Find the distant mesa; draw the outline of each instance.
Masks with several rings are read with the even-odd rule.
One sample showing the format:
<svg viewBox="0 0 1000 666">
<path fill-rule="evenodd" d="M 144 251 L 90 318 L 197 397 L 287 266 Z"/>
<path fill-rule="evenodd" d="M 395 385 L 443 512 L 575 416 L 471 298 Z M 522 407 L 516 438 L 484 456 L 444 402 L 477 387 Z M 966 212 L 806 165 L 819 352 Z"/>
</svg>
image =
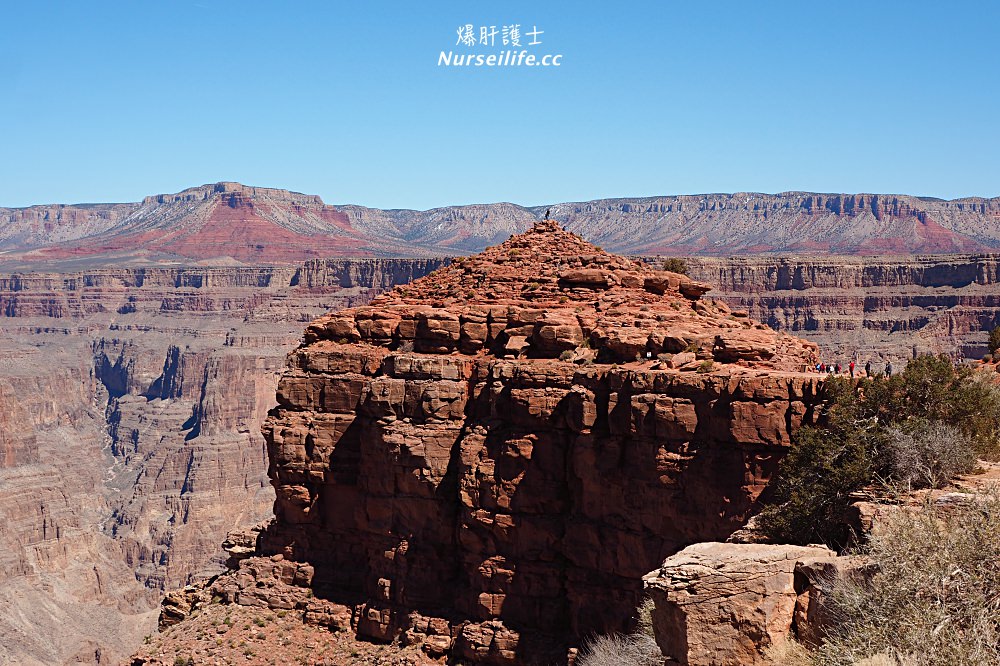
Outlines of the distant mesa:
<svg viewBox="0 0 1000 666">
<path fill-rule="evenodd" d="M 318 257 L 399 257 L 442 256 L 475 252 L 526 230 L 551 208 L 553 218 L 572 231 L 617 253 L 648 255 L 725 256 L 753 254 L 909 254 L 990 252 L 1000 250 L 1000 199 L 968 198 L 950 201 L 905 195 L 880 194 L 750 193 L 692 195 L 600 200 L 529 207 L 508 203 L 451 206 L 427 210 L 383 210 L 354 205 L 328 205 L 318 196 L 222 181 L 187 189 L 179 193 L 151 195 L 139 203 L 55 205 L 0 210 L 0 255 L 5 263 L 101 262 L 178 262 L 226 260 L 255 265 L 287 264 Z"/>
</svg>

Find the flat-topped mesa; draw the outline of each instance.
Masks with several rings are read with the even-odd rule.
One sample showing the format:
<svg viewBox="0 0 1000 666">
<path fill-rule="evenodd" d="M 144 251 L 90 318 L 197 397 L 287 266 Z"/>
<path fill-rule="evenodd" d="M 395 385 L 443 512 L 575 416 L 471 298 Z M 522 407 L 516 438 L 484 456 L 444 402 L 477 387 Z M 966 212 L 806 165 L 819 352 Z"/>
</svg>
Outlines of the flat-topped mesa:
<svg viewBox="0 0 1000 666">
<path fill-rule="evenodd" d="M 559 358 L 580 363 L 624 363 L 661 359 L 666 367 L 705 372 L 716 368 L 715 363 L 737 367 L 803 372 L 815 364 L 816 345 L 768 329 L 719 302 L 699 300 L 711 287 L 680 274 L 652 269 L 644 263 L 608 253 L 548 220 L 536 223 L 530 230 L 470 258 L 458 258 L 429 276 L 376 298 L 369 307 L 339 312 L 320 319 L 307 327 L 306 344 L 322 340 L 376 345 L 391 350 L 438 354 L 484 354 L 499 357 Z"/>
<path fill-rule="evenodd" d="M 261 553 L 313 565 L 316 596 L 356 604 L 351 625 L 363 638 L 421 643 L 428 652 L 480 663 L 515 664 L 558 657 L 591 633 L 628 630 L 642 595 L 641 577 L 691 542 L 725 539 L 750 517 L 796 427 L 813 420 L 820 380 L 801 371 L 815 363 L 815 345 L 770 330 L 699 296 L 708 289 L 702 283 L 606 253 L 547 220 L 480 255 L 461 259 L 363 306 L 324 316 L 311 324 L 279 384 L 276 407 L 264 425 L 277 518 L 261 536 Z"/>
<path fill-rule="evenodd" d="M 147 205 L 206 201 L 216 197 L 230 200 L 248 200 L 256 198 L 273 201 L 305 205 L 324 206 L 323 200 L 317 195 L 308 195 L 283 189 L 249 186 L 234 182 L 220 182 L 212 184 L 207 184 L 186 189 L 178 193 L 153 195 L 144 198 L 143 205 Z"/>
</svg>

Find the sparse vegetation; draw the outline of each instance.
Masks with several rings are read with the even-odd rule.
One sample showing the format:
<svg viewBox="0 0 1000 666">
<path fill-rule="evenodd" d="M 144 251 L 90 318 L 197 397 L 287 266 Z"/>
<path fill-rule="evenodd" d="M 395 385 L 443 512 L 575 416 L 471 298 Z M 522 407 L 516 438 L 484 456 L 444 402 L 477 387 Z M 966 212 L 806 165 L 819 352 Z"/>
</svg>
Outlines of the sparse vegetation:
<svg viewBox="0 0 1000 666">
<path fill-rule="evenodd" d="M 1000 549 L 1000 497 L 994 492 L 986 497 L 970 497 L 966 504 L 942 510 L 928 503 L 918 511 L 898 511 L 884 519 L 864 550 L 874 566 L 869 578 L 853 577 L 837 581 L 828 606 L 838 627 L 819 649 L 814 662 L 820 666 L 848 666 L 868 657 L 883 656 L 887 664 L 939 666 L 985 666 L 1000 663 Z"/>
<path fill-rule="evenodd" d="M 582 648 L 576 662 L 580 666 L 661 666 L 664 658 L 654 638 L 651 615 L 653 608 L 653 600 L 647 599 L 637 608 L 638 622 L 636 632 L 627 635 L 615 634 L 594 637 L 586 642 Z"/>
<path fill-rule="evenodd" d="M 565 350 L 559 354 L 559 360 L 565 361 L 569 361 L 573 359 L 574 353 L 570 350 Z"/>
<path fill-rule="evenodd" d="M 972 470 L 976 455 L 996 456 L 1000 423 L 1000 391 L 987 377 L 966 366 L 957 366 L 945 357 L 924 356 L 911 361 L 901 373 L 890 378 L 862 379 L 858 384 L 842 378 L 830 378 L 824 383 L 828 402 L 821 427 L 802 427 L 781 465 L 769 506 L 758 516 L 758 528 L 773 541 L 802 544 L 822 542 L 836 548 L 846 547 L 851 539 L 843 520 L 853 494 L 868 486 L 892 488 L 940 487 L 956 474 Z"/>
<path fill-rule="evenodd" d="M 703 360 L 698 366 L 696 370 L 697 373 L 704 374 L 708 373 L 712 371 L 714 366 L 714 361 L 710 360 Z"/>
<path fill-rule="evenodd" d="M 674 257 L 665 259 L 662 263 L 662 269 L 668 271 L 686 275 L 688 271 L 688 267 L 685 261 L 682 259 Z"/>
<path fill-rule="evenodd" d="M 957 475 L 971 472 L 975 467 L 977 458 L 971 441 L 961 430 L 950 424 L 934 421 L 917 420 L 903 427 L 890 429 L 888 433 L 888 448 L 891 459 L 891 469 L 895 483 L 903 487 L 922 488 L 940 488 Z"/>
<path fill-rule="evenodd" d="M 626 635 L 614 634 L 596 637 L 587 641 L 582 648 L 576 662 L 581 666 L 660 666 L 663 662 L 663 657 L 654 639 L 644 634 L 637 633 Z"/>
</svg>

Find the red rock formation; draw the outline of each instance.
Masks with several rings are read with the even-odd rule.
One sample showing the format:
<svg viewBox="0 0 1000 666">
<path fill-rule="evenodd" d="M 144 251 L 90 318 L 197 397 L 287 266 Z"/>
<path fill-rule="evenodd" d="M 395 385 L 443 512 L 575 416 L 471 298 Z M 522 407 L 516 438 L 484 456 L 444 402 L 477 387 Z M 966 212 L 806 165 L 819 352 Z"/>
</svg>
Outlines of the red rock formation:
<svg viewBox="0 0 1000 666">
<path fill-rule="evenodd" d="M 719 304 L 698 299 L 707 285 L 604 252 L 547 221 L 526 233 L 375 299 L 372 305 L 331 314 L 312 323 L 278 386 L 278 407 L 265 424 L 277 520 L 262 536 L 263 551 L 313 565 L 316 593 L 358 602 L 356 629 L 363 636 L 384 641 L 404 633 L 411 642 L 435 633 L 434 650 L 441 650 L 441 630 L 429 631 L 428 616 L 448 619 L 447 648 L 453 655 L 483 663 L 507 663 L 569 645 L 590 633 L 626 629 L 641 596 L 641 577 L 686 543 L 726 537 L 747 519 L 789 441 L 790 431 L 812 416 L 818 384 L 804 371 L 815 362 L 815 345 L 772 331 Z"/>
<path fill-rule="evenodd" d="M 22 251 L 12 256 L 29 264 L 58 261 L 131 260 L 153 261 L 227 258 L 250 264 L 286 264 L 319 257 L 360 257 L 427 254 L 397 239 L 383 239 L 352 226 L 347 215 L 323 203 L 321 198 L 277 189 L 248 187 L 235 183 L 216 183 L 186 190 L 178 194 L 147 197 L 141 204 L 77 208 L 58 207 L 0 210 L 0 220 L 8 219 L 10 228 L 0 236 L 0 245 Z M 58 225 L 46 221 L 57 214 Z"/>
</svg>

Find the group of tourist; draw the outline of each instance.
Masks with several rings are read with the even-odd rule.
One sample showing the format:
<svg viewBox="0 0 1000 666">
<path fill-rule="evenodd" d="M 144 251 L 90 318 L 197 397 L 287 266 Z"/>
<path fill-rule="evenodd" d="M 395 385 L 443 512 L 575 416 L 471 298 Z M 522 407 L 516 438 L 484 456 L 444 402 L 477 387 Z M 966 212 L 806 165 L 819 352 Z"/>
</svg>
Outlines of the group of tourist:
<svg viewBox="0 0 1000 666">
<path fill-rule="evenodd" d="M 843 374 L 845 369 L 839 362 L 832 364 L 827 364 L 823 362 L 818 362 L 815 367 L 816 372 L 825 374 L 838 375 Z M 871 361 L 867 361 L 864 367 L 864 376 L 873 377 L 877 374 L 873 371 Z M 855 361 L 851 360 L 847 366 L 846 370 L 850 377 L 854 378 L 856 374 L 856 366 Z M 887 362 L 883 372 L 885 377 L 891 376 L 893 372 L 892 362 Z"/>
</svg>

